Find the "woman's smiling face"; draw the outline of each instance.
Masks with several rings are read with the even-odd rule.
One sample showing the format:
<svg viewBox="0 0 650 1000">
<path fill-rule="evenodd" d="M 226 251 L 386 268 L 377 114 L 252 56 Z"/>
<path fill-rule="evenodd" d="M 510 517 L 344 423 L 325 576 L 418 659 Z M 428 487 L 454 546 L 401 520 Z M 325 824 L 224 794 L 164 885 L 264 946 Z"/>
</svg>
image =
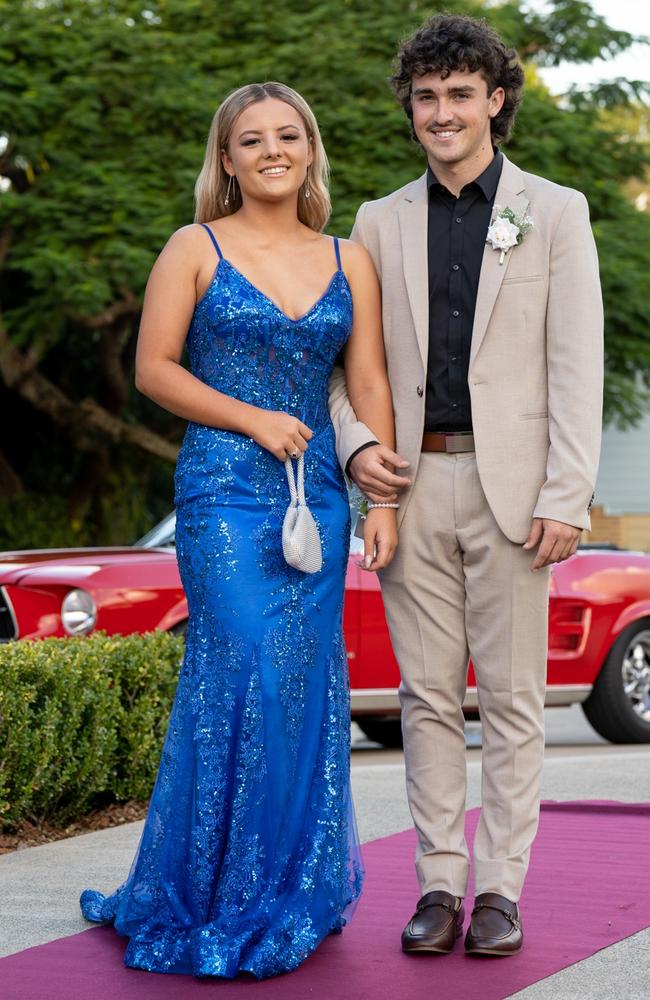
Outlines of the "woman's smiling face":
<svg viewBox="0 0 650 1000">
<path fill-rule="evenodd" d="M 283 101 L 275 98 L 266 98 L 247 107 L 235 120 L 227 150 L 222 153 L 223 164 L 228 173 L 235 175 L 244 197 L 248 196 L 263 201 L 278 201 L 297 194 L 305 180 L 307 169 L 312 160 L 311 144 L 302 118 L 298 111 Z"/>
</svg>

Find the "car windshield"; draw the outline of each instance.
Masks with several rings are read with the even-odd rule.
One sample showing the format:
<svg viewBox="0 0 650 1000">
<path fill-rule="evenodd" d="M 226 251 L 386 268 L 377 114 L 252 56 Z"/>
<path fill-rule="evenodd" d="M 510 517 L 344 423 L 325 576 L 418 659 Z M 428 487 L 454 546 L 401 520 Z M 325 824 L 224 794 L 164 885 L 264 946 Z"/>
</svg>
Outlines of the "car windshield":
<svg viewBox="0 0 650 1000">
<path fill-rule="evenodd" d="M 175 548 L 175 535 L 176 513 L 172 511 L 152 529 L 139 539 L 133 543 L 135 547 L 151 548 Z"/>
</svg>

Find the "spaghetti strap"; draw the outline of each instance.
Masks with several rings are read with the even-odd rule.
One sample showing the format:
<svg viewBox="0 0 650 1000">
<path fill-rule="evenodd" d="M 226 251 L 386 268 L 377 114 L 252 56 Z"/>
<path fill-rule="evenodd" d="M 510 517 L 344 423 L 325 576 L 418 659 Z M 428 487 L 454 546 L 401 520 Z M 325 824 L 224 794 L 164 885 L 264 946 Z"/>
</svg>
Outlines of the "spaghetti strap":
<svg viewBox="0 0 650 1000">
<path fill-rule="evenodd" d="M 204 223 L 199 224 L 207 231 L 214 246 L 220 260 L 224 259 L 221 251 L 218 243 L 210 227 Z"/>
<path fill-rule="evenodd" d="M 342 272 L 342 267 L 340 254 L 339 241 L 337 237 L 333 237 L 335 251 L 337 264 L 337 269 Z"/>
</svg>

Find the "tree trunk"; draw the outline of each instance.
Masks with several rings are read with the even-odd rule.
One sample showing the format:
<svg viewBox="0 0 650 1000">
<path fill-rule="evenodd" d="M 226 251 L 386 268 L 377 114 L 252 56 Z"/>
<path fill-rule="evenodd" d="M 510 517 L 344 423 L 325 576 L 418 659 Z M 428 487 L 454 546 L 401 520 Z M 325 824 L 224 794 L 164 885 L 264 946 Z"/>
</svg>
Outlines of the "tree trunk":
<svg viewBox="0 0 650 1000">
<path fill-rule="evenodd" d="M 48 379 L 40 373 L 36 367 L 35 359 L 21 353 L 10 340 L 5 330 L 0 326 L 0 374 L 7 386 L 15 391 L 36 409 L 47 414 L 56 423 L 67 431 L 76 448 L 84 451 L 95 452 L 97 448 L 111 442 L 129 444 L 173 464 L 176 460 L 179 447 L 141 425 L 129 424 L 113 415 L 90 398 L 77 402 L 73 401 Z"/>
<path fill-rule="evenodd" d="M 132 333 L 129 319 L 123 319 L 111 326 L 102 329 L 100 335 L 100 348 L 99 353 L 100 371 L 102 382 L 100 402 L 111 414 L 116 415 L 121 413 L 128 400 L 129 390 L 129 378 L 125 369 L 123 358 L 124 352 Z"/>
<path fill-rule="evenodd" d="M 24 492 L 24 487 L 21 479 L 4 454 L 0 449 L 0 497 L 10 497 L 18 495 Z"/>
<path fill-rule="evenodd" d="M 68 499 L 68 512 L 71 520 L 82 522 L 89 516 L 96 502 L 96 494 L 102 487 L 102 483 L 110 468 L 110 456 L 108 447 L 99 447 L 93 454 L 88 453 L 84 455 L 77 475 Z"/>
</svg>

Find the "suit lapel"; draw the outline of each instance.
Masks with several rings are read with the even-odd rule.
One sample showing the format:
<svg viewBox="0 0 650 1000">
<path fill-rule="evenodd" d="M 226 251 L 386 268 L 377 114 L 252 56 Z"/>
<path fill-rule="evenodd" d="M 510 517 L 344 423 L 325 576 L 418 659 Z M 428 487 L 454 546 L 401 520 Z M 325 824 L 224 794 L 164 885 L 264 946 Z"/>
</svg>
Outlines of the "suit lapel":
<svg viewBox="0 0 650 1000">
<path fill-rule="evenodd" d="M 421 357 L 426 369 L 428 354 L 429 328 L 428 231 L 428 194 L 425 174 L 414 182 L 409 188 L 398 210 L 403 267 L 409 302 Z"/>
<path fill-rule="evenodd" d="M 506 254 L 503 264 L 499 263 L 500 253 L 486 243 L 484 250 L 478 287 L 470 353 L 470 365 L 472 364 L 484 338 L 502 282 L 507 272 L 512 253 L 517 251 L 515 247 Z M 512 208 L 518 216 L 526 212 L 529 202 L 524 193 L 524 179 L 522 171 L 504 156 L 503 168 L 495 196 L 495 206 Z"/>
</svg>

